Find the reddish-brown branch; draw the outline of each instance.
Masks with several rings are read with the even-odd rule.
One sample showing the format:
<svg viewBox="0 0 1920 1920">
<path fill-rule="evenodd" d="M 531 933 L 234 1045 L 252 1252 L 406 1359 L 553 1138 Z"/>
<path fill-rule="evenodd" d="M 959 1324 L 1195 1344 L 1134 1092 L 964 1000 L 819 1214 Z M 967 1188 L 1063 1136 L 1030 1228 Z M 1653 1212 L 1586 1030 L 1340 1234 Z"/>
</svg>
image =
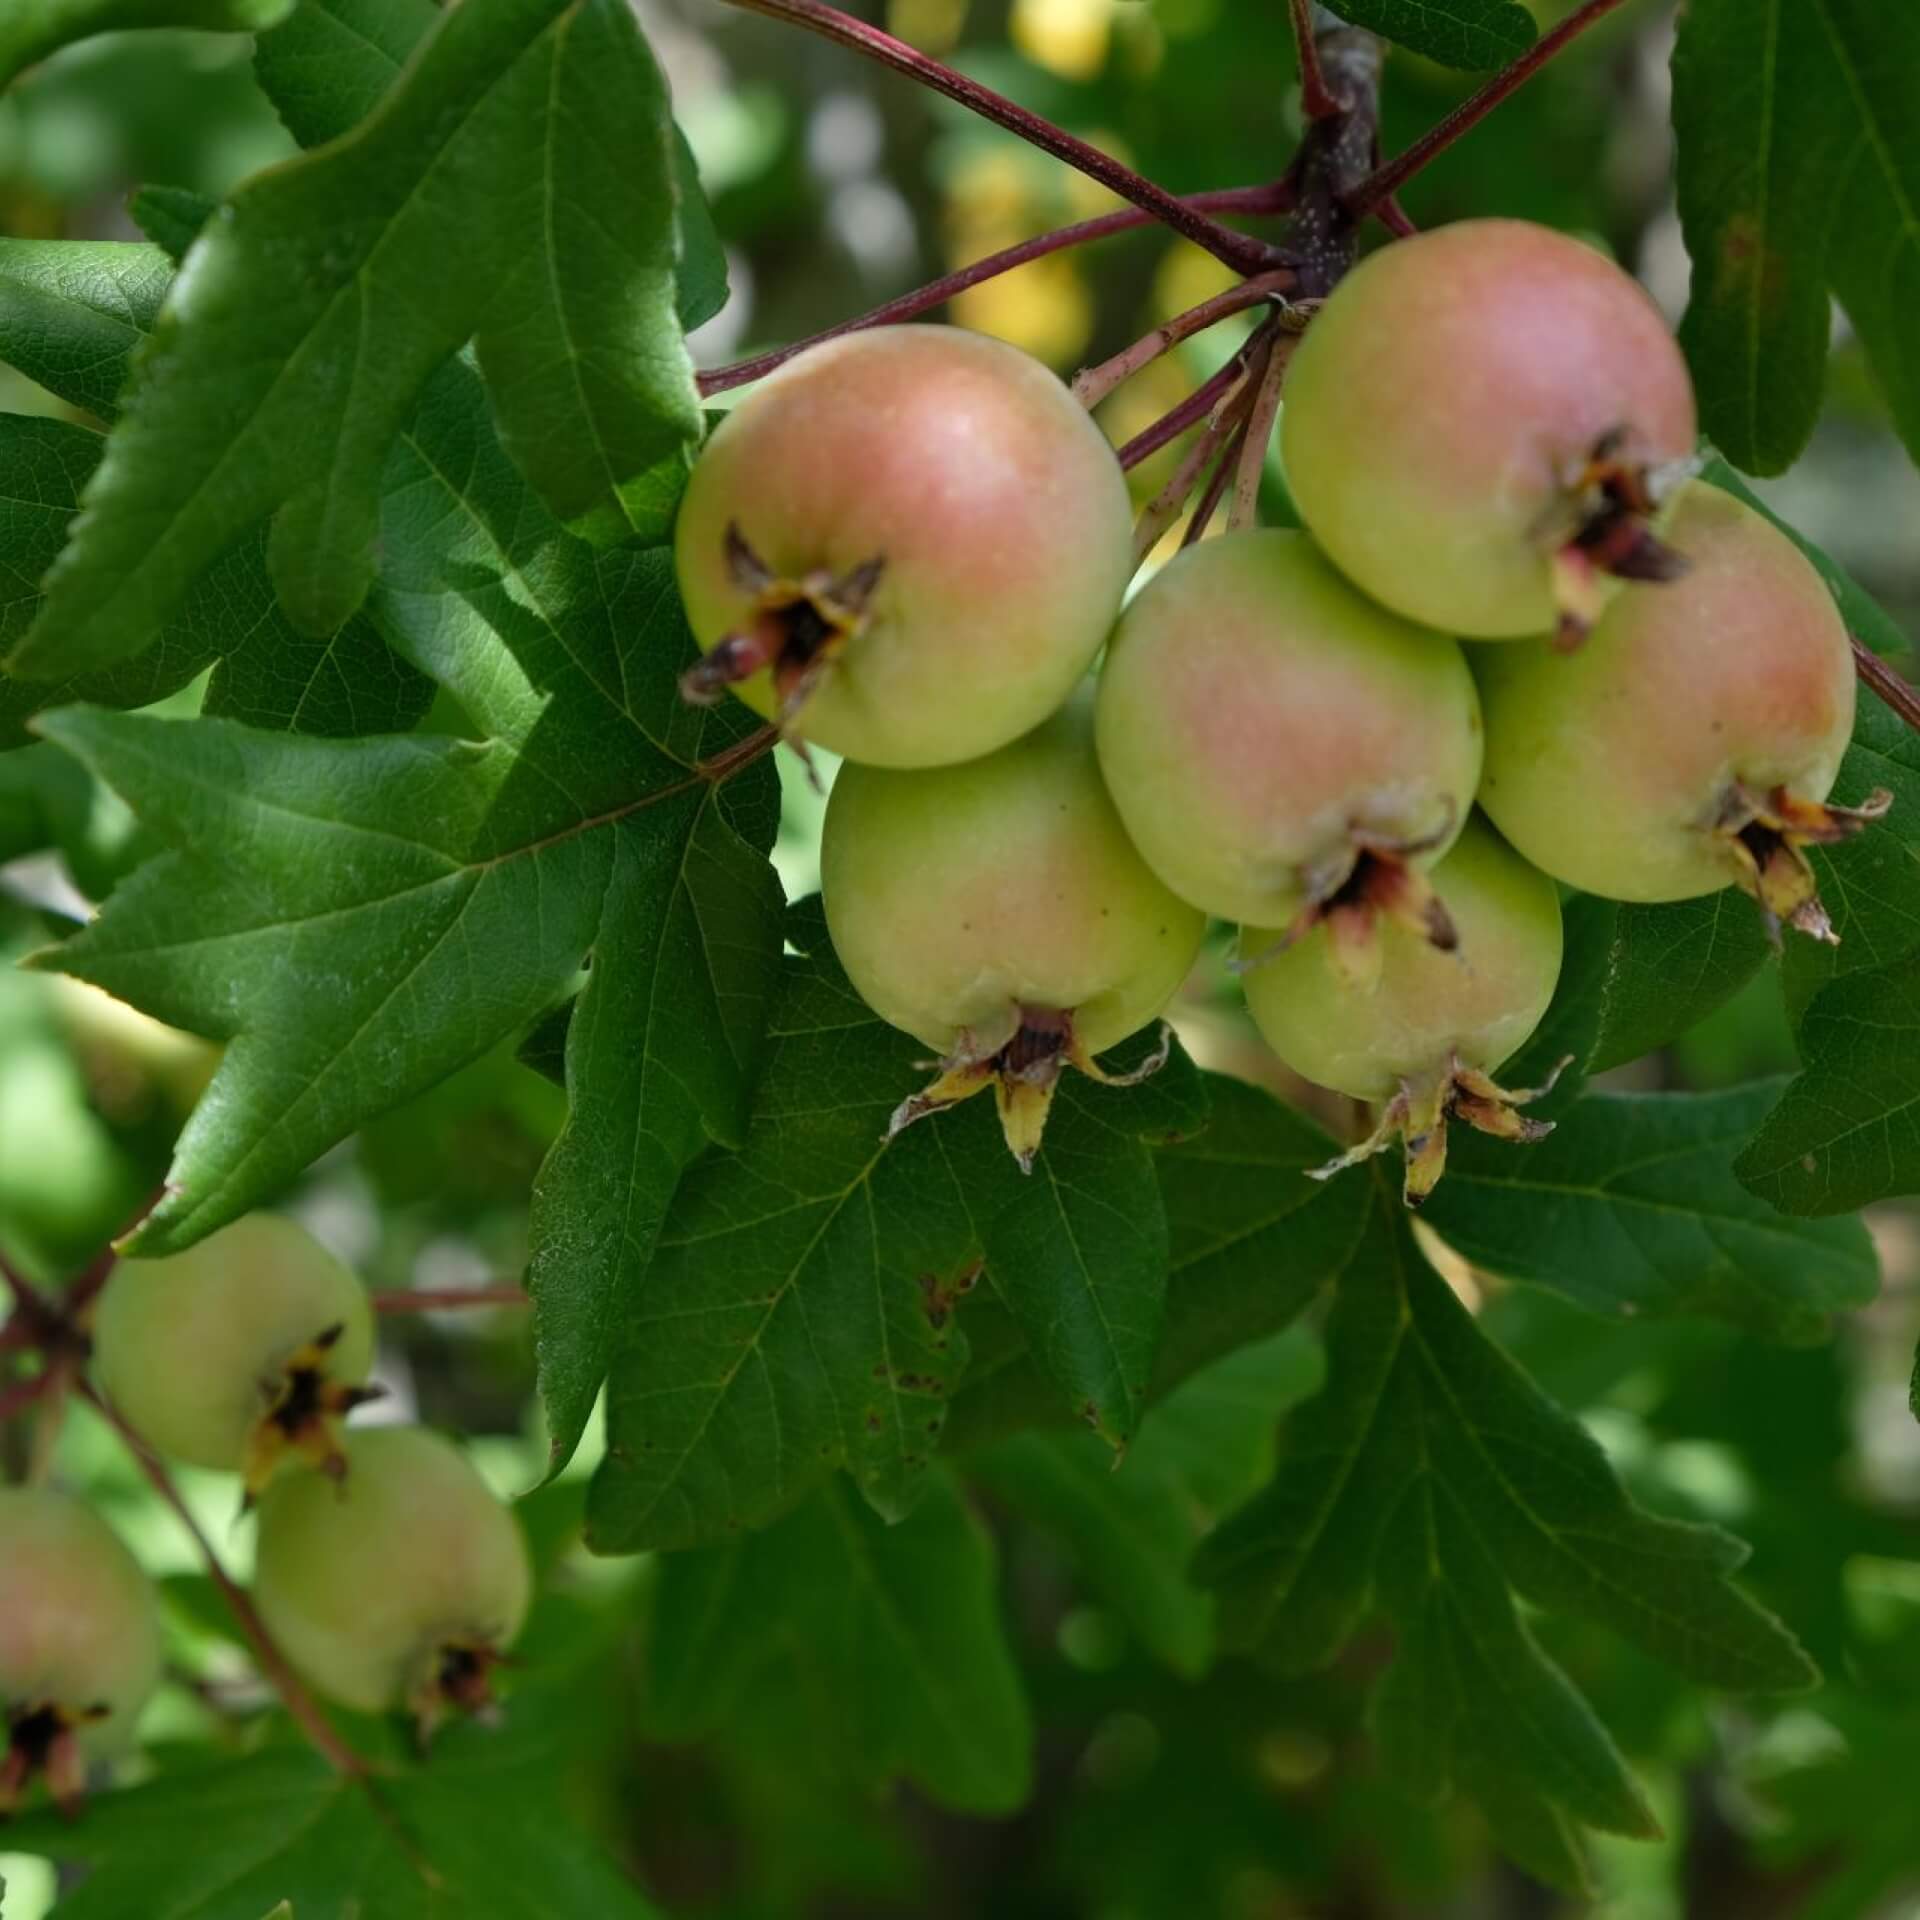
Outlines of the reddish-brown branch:
<svg viewBox="0 0 1920 1920">
<path fill-rule="evenodd" d="M 695 376 L 702 396 L 720 393 L 757 380 L 813 346 L 848 333 L 916 319 L 974 287 L 1047 255 L 1107 236 L 1153 224 L 1156 217 L 1136 207 L 1127 207 L 1044 233 L 1001 250 L 887 302 L 870 311 L 788 345 Z M 1291 196 L 1285 182 L 1218 190 L 1185 197 L 1184 204 L 1192 208 L 1265 214 L 1285 212 Z"/>
<path fill-rule="evenodd" d="M 1580 35 L 1625 0 L 1586 0 L 1584 4 L 1487 83 L 1406 150 L 1376 170 L 1345 199 L 1345 210 L 1356 219 L 1376 209 L 1419 171 L 1468 132 Z"/>
<path fill-rule="evenodd" d="M 1174 408 L 1119 449 L 1117 458 L 1123 469 L 1132 469 L 1203 419 L 1241 376 L 1248 361 L 1249 351 L 1260 337 L 1257 333 L 1242 349 Z"/>
<path fill-rule="evenodd" d="M 1252 401 L 1252 391 L 1245 370 L 1239 382 L 1226 393 L 1164 487 L 1140 514 L 1135 527 L 1133 557 L 1136 567 L 1144 561 L 1175 521 L 1197 482 L 1238 429 Z"/>
<path fill-rule="evenodd" d="M 1314 18 L 1313 0 L 1289 0 L 1291 21 L 1295 38 L 1301 79 L 1303 112 L 1309 120 L 1325 119 L 1337 114 L 1343 109 L 1327 87 L 1320 60 Z"/>
<path fill-rule="evenodd" d="M 370 1297 L 374 1310 L 381 1315 L 417 1314 L 451 1309 L 486 1307 L 525 1307 L 531 1304 L 530 1297 L 517 1285 L 385 1290 L 374 1291 Z"/>
<path fill-rule="evenodd" d="M 228 1574 L 214 1546 L 190 1510 L 161 1460 L 84 1378 L 76 1383 L 76 1391 L 122 1439 L 159 1495 L 190 1535 L 211 1579 L 227 1603 L 262 1672 L 307 1738 L 338 1772 L 351 1779 L 365 1776 L 367 1764 L 344 1742 L 270 1637 L 249 1594 Z"/>
<path fill-rule="evenodd" d="M 54 1369 L 50 1369 L 0 1391 L 0 1426 L 40 1402 L 51 1390 L 58 1376 Z"/>
<path fill-rule="evenodd" d="M 0 1283 L 13 1298 L 18 1309 L 25 1315 L 32 1317 L 47 1315 L 51 1310 L 48 1302 L 36 1286 L 25 1277 L 4 1255 L 0 1255 Z"/>
<path fill-rule="evenodd" d="M 1855 637 L 1852 645 L 1858 677 L 1909 727 L 1920 733 L 1920 691 Z"/>
<path fill-rule="evenodd" d="M 951 99 L 1081 171 L 1242 273 L 1259 271 L 1275 263 L 1273 252 L 1265 242 L 1219 223 L 1120 162 L 1001 95 L 879 29 L 818 0 L 728 0 L 731 5 L 802 28 L 873 59 Z"/>
<path fill-rule="evenodd" d="M 1190 519 L 1182 539 L 1182 550 L 1198 543 L 1204 536 L 1213 519 L 1231 478 L 1237 470 L 1246 439 L 1245 430 L 1242 426 L 1225 446 L 1206 487 Z"/>
<path fill-rule="evenodd" d="M 702 777 L 715 784 L 733 777 L 770 752 L 778 745 L 781 737 L 779 728 L 769 725 L 758 729 L 740 741 L 699 763 L 698 770 Z"/>
<path fill-rule="evenodd" d="M 1292 282 L 1291 272 L 1284 270 L 1252 278 L 1226 290 L 1172 318 L 1106 361 L 1082 371 L 1073 381 L 1073 395 L 1091 410 L 1120 385 L 1178 344 L 1229 317 L 1275 297 L 1283 297 Z"/>
</svg>

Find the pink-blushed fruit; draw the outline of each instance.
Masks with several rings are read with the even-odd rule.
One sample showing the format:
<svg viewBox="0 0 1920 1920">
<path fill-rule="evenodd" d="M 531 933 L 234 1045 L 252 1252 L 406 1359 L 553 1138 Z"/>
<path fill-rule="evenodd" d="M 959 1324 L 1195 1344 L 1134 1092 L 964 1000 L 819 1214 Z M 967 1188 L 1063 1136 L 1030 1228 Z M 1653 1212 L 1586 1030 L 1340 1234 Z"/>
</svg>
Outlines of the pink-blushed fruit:
<svg viewBox="0 0 1920 1920">
<path fill-rule="evenodd" d="M 1334 926 L 1336 959 L 1364 974 L 1380 908 L 1447 942 L 1446 917 L 1423 878 L 1464 825 L 1481 768 L 1480 711 L 1472 677 L 1456 642 L 1391 614 L 1354 590 L 1303 533 L 1266 530 L 1203 543 L 1175 558 L 1133 598 L 1116 629 L 1100 678 L 1096 732 L 1102 772 L 1128 832 L 1150 866 L 1175 893 L 1212 915 L 1286 929 L 1295 938 L 1324 918 Z"/>
<path fill-rule="evenodd" d="M 0 1773 L 0 1817 L 15 1810 L 35 1774 L 44 1774 L 56 1801 L 71 1809 L 83 1794 L 86 1761 L 123 1747 L 160 1676 L 162 1651 L 157 1600 L 150 1581 L 128 1550 L 95 1511 L 66 1495 L 42 1489 L 0 1488 Z"/>
<path fill-rule="evenodd" d="M 531 1568 L 518 1524 L 454 1444 L 420 1428 L 383 1428 L 352 1432 L 344 1441 L 349 1472 L 338 1486 L 311 1473 L 282 1476 L 269 1490 L 260 1509 L 254 1596 L 269 1630 L 304 1677 L 325 1696 L 363 1713 L 408 1708 L 425 1733 L 451 1710 L 481 1711 L 490 1703 L 490 1673 L 524 1622 L 532 1591 Z"/>
<path fill-rule="evenodd" d="M 176 1256 L 120 1261 L 100 1298 L 93 1325 L 95 1364 L 102 1385 L 135 1429 L 155 1448 L 195 1465 L 244 1473 L 249 1494 L 258 1495 L 281 1462 L 296 1457 L 337 1475 L 343 1465 L 339 1426 L 346 1412 L 375 1394 L 364 1385 L 375 1351 L 374 1317 L 366 1290 L 356 1276 L 296 1223 L 279 1215 L 248 1214 Z"/>
<path fill-rule="evenodd" d="M 1064 385 L 1038 361 L 991 337 L 924 324 L 859 331 L 814 347 L 771 375 L 721 422 L 695 466 L 676 523 L 676 563 L 688 619 L 705 655 L 682 682 L 691 698 L 715 698 L 727 687 L 790 734 L 870 765 L 916 769 L 975 759 L 1030 731 L 1066 700 L 1110 628 L 1132 567 L 1130 495 L 1111 448 Z"/>
<path fill-rule="evenodd" d="M 1489 732 L 1482 805 L 1518 851 L 1561 881 L 1606 897 L 1635 902 L 1673 901 L 1741 884 L 1771 916 L 1822 939 L 1833 938 L 1803 848 L 1849 836 L 1890 802 L 1881 794 L 1858 810 L 1825 806 L 1852 731 L 1856 682 L 1847 630 L 1822 579 L 1791 541 L 1759 514 L 1722 490 L 1695 481 L 1682 490 L 1669 517 L 1670 536 L 1690 557 L 1688 576 L 1670 586 L 1622 592 L 1582 648 L 1568 656 L 1539 644 L 1486 651 L 1477 657 Z"/>
<path fill-rule="evenodd" d="M 1285 1063 L 1308 1080 L 1384 1108 L 1380 1128 L 1366 1142 L 1322 1172 L 1335 1172 L 1403 1137 L 1406 1143 L 1406 1198 L 1417 1206 L 1445 1171 L 1447 1119 L 1455 1117 L 1503 1138 L 1532 1141 L 1549 1129 L 1515 1111 L 1534 1095 L 1502 1089 L 1489 1077 L 1533 1034 L 1551 1001 L 1562 961 L 1562 923 L 1556 887 L 1475 817 L 1433 874 L 1459 932 L 1458 948 L 1445 953 L 1399 924 L 1382 929 L 1379 973 L 1359 984 L 1324 962 L 1322 929 L 1248 970 L 1244 982 L 1249 1007 L 1262 1035 Z M 1249 927 L 1241 935 L 1249 957 L 1271 945 L 1272 934 Z"/>
<path fill-rule="evenodd" d="M 1064 1065 L 1107 1079 L 1094 1057 L 1154 1022 L 1179 987 L 1198 953 L 1206 921 L 1156 879 L 1128 839 L 1100 777 L 1092 740 L 1091 699 L 1084 693 L 1040 728 L 995 754 L 954 768 L 908 773 L 846 765 L 836 779 L 822 831 L 822 892 L 832 943 L 855 988 L 882 1019 L 923 1041 L 944 1063 L 936 1081 L 897 1110 L 894 1129 L 992 1085 L 1010 1147 L 1026 1168 L 1039 1146 L 1053 1089 Z"/>
<path fill-rule="evenodd" d="M 1576 641 L 1600 613 L 1611 575 L 1645 580 L 1671 577 L 1685 543 L 1649 527 L 1665 473 L 1694 454 L 1697 415 L 1688 372 L 1664 319 L 1631 277 L 1582 242 L 1532 223 L 1486 218 L 1457 223 L 1382 247 L 1346 277 L 1312 320 L 1289 368 L 1280 440 L 1288 483 L 1305 522 L 1339 566 L 1370 595 L 1407 616 L 1468 638 L 1503 639 L 1552 633 Z"/>
</svg>

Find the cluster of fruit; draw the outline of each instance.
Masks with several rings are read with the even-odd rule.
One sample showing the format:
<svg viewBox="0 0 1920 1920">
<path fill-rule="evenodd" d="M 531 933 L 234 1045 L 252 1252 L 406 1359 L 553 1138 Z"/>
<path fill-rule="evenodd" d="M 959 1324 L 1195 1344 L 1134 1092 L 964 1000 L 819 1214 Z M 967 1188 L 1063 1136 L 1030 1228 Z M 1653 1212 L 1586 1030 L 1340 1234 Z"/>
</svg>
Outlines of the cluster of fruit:
<svg viewBox="0 0 1920 1920">
<path fill-rule="evenodd" d="M 1389 245 L 1357 268 L 1309 320 L 1291 361 L 1279 434 L 1285 474 L 1307 532 L 1252 530 L 1188 547 L 1122 606 L 1133 558 L 1128 487 L 1107 442 L 1052 374 L 1005 345 L 938 326 L 856 332 L 799 355 L 720 423 L 693 474 L 675 534 L 680 586 L 702 656 L 683 683 L 694 700 L 733 690 L 792 737 L 845 755 L 823 829 L 823 900 L 837 955 L 875 1012 L 940 1053 L 939 1077 L 900 1106 L 896 1127 L 992 1085 L 1012 1149 L 1030 1165 L 1056 1078 L 1154 1022 L 1192 966 L 1209 916 L 1239 922 L 1248 1004 L 1268 1042 L 1304 1077 L 1387 1110 L 1368 1151 L 1404 1134 L 1412 1201 L 1440 1175 L 1448 1115 L 1514 1139 L 1540 1130 L 1488 1076 L 1534 1032 L 1562 960 L 1558 882 L 1622 901 L 1665 902 L 1744 885 L 1770 919 L 1830 939 L 1804 847 L 1847 835 L 1878 810 L 1824 806 L 1852 729 L 1855 685 L 1849 638 L 1819 574 L 1761 514 L 1694 478 L 1695 398 L 1675 341 L 1637 284 L 1585 245 L 1526 223 L 1478 220 Z"/>
<path fill-rule="evenodd" d="M 365 1384 L 374 1353 L 373 1308 L 358 1278 L 288 1219 L 255 1213 L 172 1258 L 121 1261 L 98 1301 L 93 1328 L 95 1373 L 119 1415 L 151 1449 L 197 1466 L 240 1473 L 259 1520 L 253 1597 L 266 1628 L 309 1685 L 339 1704 L 367 1714 L 407 1708 L 425 1736 L 448 1711 L 485 1708 L 491 1668 L 524 1622 L 532 1578 L 520 1527 L 451 1442 L 416 1427 L 341 1432 L 343 1414 L 374 1394 Z M 156 1592 L 132 1555 L 94 1510 L 58 1491 L 0 1488 L 0 1707 L 7 1737 L 0 1763 L 0 1815 L 13 1809 L 36 1773 L 64 1805 L 80 1797 L 88 1760 L 122 1744 L 160 1678 L 162 1641 Z"/>
</svg>

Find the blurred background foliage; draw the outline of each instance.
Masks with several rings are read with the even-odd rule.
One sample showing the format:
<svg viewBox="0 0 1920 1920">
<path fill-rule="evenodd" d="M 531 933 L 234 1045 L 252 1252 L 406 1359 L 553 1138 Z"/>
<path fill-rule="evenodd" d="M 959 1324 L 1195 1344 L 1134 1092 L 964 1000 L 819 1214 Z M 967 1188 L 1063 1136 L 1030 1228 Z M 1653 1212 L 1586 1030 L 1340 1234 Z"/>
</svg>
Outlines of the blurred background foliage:
<svg viewBox="0 0 1920 1920">
<path fill-rule="evenodd" d="M 1035 1803 L 1014 1819 L 961 1820 L 834 1759 L 777 1688 L 722 1739 L 690 1750 L 650 1740 L 644 1666 L 649 1566 L 592 1564 L 574 1543 L 588 1447 L 567 1478 L 520 1508 L 556 1581 L 600 1621 L 590 1814 L 671 1913 L 719 1920 L 994 1915 L 996 1920 L 1332 1920 L 1590 1913 L 1608 1920 L 1905 1920 L 1920 1913 L 1920 1434 L 1905 1405 L 1920 1304 L 1920 1221 L 1894 1208 L 1873 1221 L 1887 1265 L 1885 1296 L 1820 1349 L 1778 1351 L 1716 1327 L 1603 1325 L 1542 1294 L 1451 1276 L 1547 1390 L 1584 1413 L 1648 1505 L 1722 1522 L 1755 1543 L 1752 1581 L 1817 1653 L 1832 1681 L 1808 1700 L 1756 1707 L 1702 1698 L 1609 1638 L 1546 1622 L 1540 1629 L 1651 1783 L 1667 1832 L 1659 1845 L 1601 1844 L 1602 1898 L 1575 1910 L 1498 1863 L 1470 1811 L 1399 1800 L 1372 1767 L 1360 1709 L 1378 1643 L 1307 1682 L 1173 1670 L 1083 1584 L 1061 1542 L 974 1488 L 1001 1541 L 1006 1610 L 1041 1726 Z M 734 298 L 694 341 L 703 364 L 805 334 L 1005 245 L 1112 205 L 1103 191 L 950 106 L 817 41 L 698 0 L 647 0 L 642 9 L 729 248 Z M 1299 132 L 1284 6 L 1262 0 L 886 0 L 885 24 L 1183 192 L 1271 178 Z M 48 1281 L 83 1266 L 164 1174 L 171 1140 L 210 1070 L 211 1051 L 72 983 L 0 967 L 0 1248 Z M 252 80 L 243 39 L 186 33 L 107 36 L 50 61 L 0 100 L 0 232 L 131 239 L 124 196 L 142 181 L 219 191 L 293 150 Z M 1501 212 L 1587 233 L 1635 269 L 1677 318 L 1688 277 L 1671 203 L 1665 69 L 1671 11 L 1647 0 L 1623 9 L 1412 185 L 1405 204 L 1419 224 Z M 503 1052 L 344 1144 L 286 1202 L 381 1289 L 472 1284 L 519 1274 L 531 1180 L 563 1117 L 558 1089 Z M 1835 336 L 1828 412 L 1810 454 L 1768 497 L 1920 635 L 1920 491 L 1844 329 Z M 1069 374 L 1222 285 L 1222 268 L 1187 245 L 1141 231 L 1038 262 L 965 295 L 950 317 L 1015 341 Z M 91 1490 L 168 1581 L 178 1676 L 158 1710 L 158 1740 L 231 1740 L 260 1697 L 181 1538 L 83 1410 L 60 1431 L 0 1429 L 9 1472 L 41 1464 Z M 47 748 L 0 757 L 0 960 L 12 961 L 103 896 L 144 851 L 122 809 Z M 524 1318 L 507 1310 L 389 1317 L 385 1410 L 462 1430 L 505 1492 L 533 1485 L 542 1459 Z M 1678 1047 L 1619 1075 L 1629 1085 L 1714 1088 L 1792 1064 L 1773 968 Z M 1203 1062 L 1277 1084 L 1215 962 L 1190 987 L 1181 1026 Z M 1106 405 L 1116 439 L 1140 429 L 1210 371 L 1233 345 L 1229 326 L 1160 363 Z M 1397 148 L 1465 94 L 1469 79 L 1396 55 L 1386 90 L 1386 143 Z M 780 865 L 791 892 L 813 884 L 819 798 L 794 778 Z M 188 1492 L 237 1566 L 248 1551 L 225 1482 L 188 1476 Z M 11 1920 L 36 1920 L 54 1891 L 45 1864 L 1 1857 Z M 0 369 L 0 409 L 58 412 L 52 398 Z M 1144 497 L 1165 477 L 1154 460 L 1134 476 Z"/>
</svg>

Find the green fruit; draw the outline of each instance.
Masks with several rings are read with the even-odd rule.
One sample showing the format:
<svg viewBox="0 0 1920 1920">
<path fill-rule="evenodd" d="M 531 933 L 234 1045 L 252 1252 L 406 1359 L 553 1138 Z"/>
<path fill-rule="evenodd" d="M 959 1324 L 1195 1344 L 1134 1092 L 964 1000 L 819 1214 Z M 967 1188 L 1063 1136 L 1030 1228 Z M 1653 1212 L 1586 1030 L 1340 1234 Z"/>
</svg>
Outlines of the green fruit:
<svg viewBox="0 0 1920 1920">
<path fill-rule="evenodd" d="M 684 682 L 692 698 L 714 697 L 726 686 L 791 734 L 870 765 L 909 769 L 957 763 L 992 751 L 1037 726 L 1068 697 L 1109 630 L 1131 571 L 1131 508 L 1125 482 L 1109 445 L 1065 387 L 1041 364 L 1006 344 L 955 328 L 921 325 L 860 331 L 812 348 L 769 377 L 719 425 L 695 467 L 677 518 L 675 558 L 689 622 L 707 656 Z"/>
<path fill-rule="evenodd" d="M 0 1721 L 7 1735 L 0 1757 L 0 1815 L 15 1809 L 32 1774 L 44 1771 L 56 1798 L 66 1805 L 80 1797 L 86 1760 L 124 1746 L 161 1673 L 161 1639 L 157 1601 L 151 1583 L 121 1541 L 91 1509 L 66 1496 L 38 1489 L 0 1488 Z"/>
<path fill-rule="evenodd" d="M 1551 1001 L 1562 961 L 1562 923 L 1556 888 L 1475 818 L 1433 874 L 1459 933 L 1457 949 L 1445 953 L 1404 927 L 1389 924 L 1381 932 L 1379 972 L 1370 984 L 1358 984 L 1325 961 L 1326 929 L 1318 929 L 1250 970 L 1244 978 L 1248 1005 L 1264 1038 L 1285 1063 L 1303 1077 L 1353 1098 L 1387 1105 L 1385 1124 L 1360 1152 L 1374 1152 L 1402 1133 L 1408 1140 L 1408 1200 L 1417 1205 L 1444 1168 L 1446 1118 L 1451 1114 L 1505 1138 L 1536 1138 L 1547 1129 L 1512 1112 L 1528 1096 L 1503 1091 L 1487 1077 L 1531 1037 Z M 1249 927 L 1241 937 L 1249 956 L 1271 948 L 1273 934 Z"/>
<path fill-rule="evenodd" d="M 132 1426 L 155 1448 L 199 1466 L 246 1472 L 250 1491 L 258 1492 L 281 1460 L 294 1454 L 337 1473 L 341 1462 L 339 1420 L 369 1394 L 363 1387 L 376 1345 L 371 1302 L 358 1278 L 291 1220 L 257 1212 L 221 1229 L 185 1252 L 164 1258 L 122 1260 L 100 1298 L 93 1329 L 96 1368 L 102 1385 Z"/>
<path fill-rule="evenodd" d="M 1205 931 L 1204 917 L 1170 893 L 1135 852 L 1102 783 L 1093 747 L 1090 699 L 1083 695 L 1034 732 L 985 759 L 938 771 L 900 773 L 847 765 L 836 779 L 822 833 L 822 890 L 832 942 L 856 989 L 882 1018 L 926 1043 L 946 1064 L 941 1079 L 896 1114 L 895 1128 L 992 1084 L 1014 1152 L 1030 1164 L 1058 1072 L 1067 1063 L 1098 1074 L 1093 1058 L 1153 1022 L 1190 970 Z"/>
<path fill-rule="evenodd" d="M 1482 805 L 1525 857 L 1569 885 L 1626 902 L 1671 902 L 1741 883 L 1771 913 L 1821 937 L 1831 937 L 1802 847 L 1857 831 L 1863 813 L 1824 807 L 1850 738 L 1855 708 L 1855 675 L 1847 631 L 1821 578 L 1794 545 L 1760 515 L 1726 493 L 1697 481 L 1682 489 L 1669 522 L 1670 537 L 1691 563 L 1685 579 L 1656 589 L 1632 588 L 1620 595 L 1585 644 L 1570 656 L 1540 644 L 1495 650 L 1478 658 L 1489 734 Z"/>
<path fill-rule="evenodd" d="M 1481 768 L 1479 701 L 1461 650 L 1452 640 L 1389 614 L 1352 589 L 1304 534 L 1264 530 L 1200 544 L 1171 561 L 1132 601 L 1116 629 L 1100 680 L 1097 727 L 1101 771 L 1129 833 L 1148 863 L 1178 896 L 1219 917 L 1303 929 L 1329 911 L 1351 905 L 1369 929 L 1368 904 L 1390 906 L 1425 924 L 1432 902 L 1416 876 L 1433 866 L 1464 824 Z"/>
<path fill-rule="evenodd" d="M 304 1677 L 322 1694 L 352 1709 L 372 1714 L 406 1706 L 428 1727 L 451 1708 L 476 1709 L 487 1697 L 487 1675 L 524 1622 L 531 1595 L 531 1570 L 520 1527 L 455 1446 L 421 1428 L 388 1428 L 351 1432 L 344 1442 L 349 1471 L 340 1486 L 311 1475 L 283 1475 L 267 1493 L 260 1510 L 254 1595 L 268 1630 Z"/>
<path fill-rule="evenodd" d="M 1382 248 L 1343 280 L 1312 321 L 1289 367 L 1280 439 L 1288 483 L 1305 522 L 1336 563 L 1368 594 L 1409 617 L 1466 637 L 1508 638 L 1548 633 L 1564 615 L 1576 634 L 1598 613 L 1597 568 L 1659 578 L 1668 566 L 1644 530 L 1656 470 L 1692 456 L 1697 425 L 1687 367 L 1663 319 L 1638 284 L 1587 245 L 1540 226 L 1502 219 L 1455 223 Z"/>
</svg>

